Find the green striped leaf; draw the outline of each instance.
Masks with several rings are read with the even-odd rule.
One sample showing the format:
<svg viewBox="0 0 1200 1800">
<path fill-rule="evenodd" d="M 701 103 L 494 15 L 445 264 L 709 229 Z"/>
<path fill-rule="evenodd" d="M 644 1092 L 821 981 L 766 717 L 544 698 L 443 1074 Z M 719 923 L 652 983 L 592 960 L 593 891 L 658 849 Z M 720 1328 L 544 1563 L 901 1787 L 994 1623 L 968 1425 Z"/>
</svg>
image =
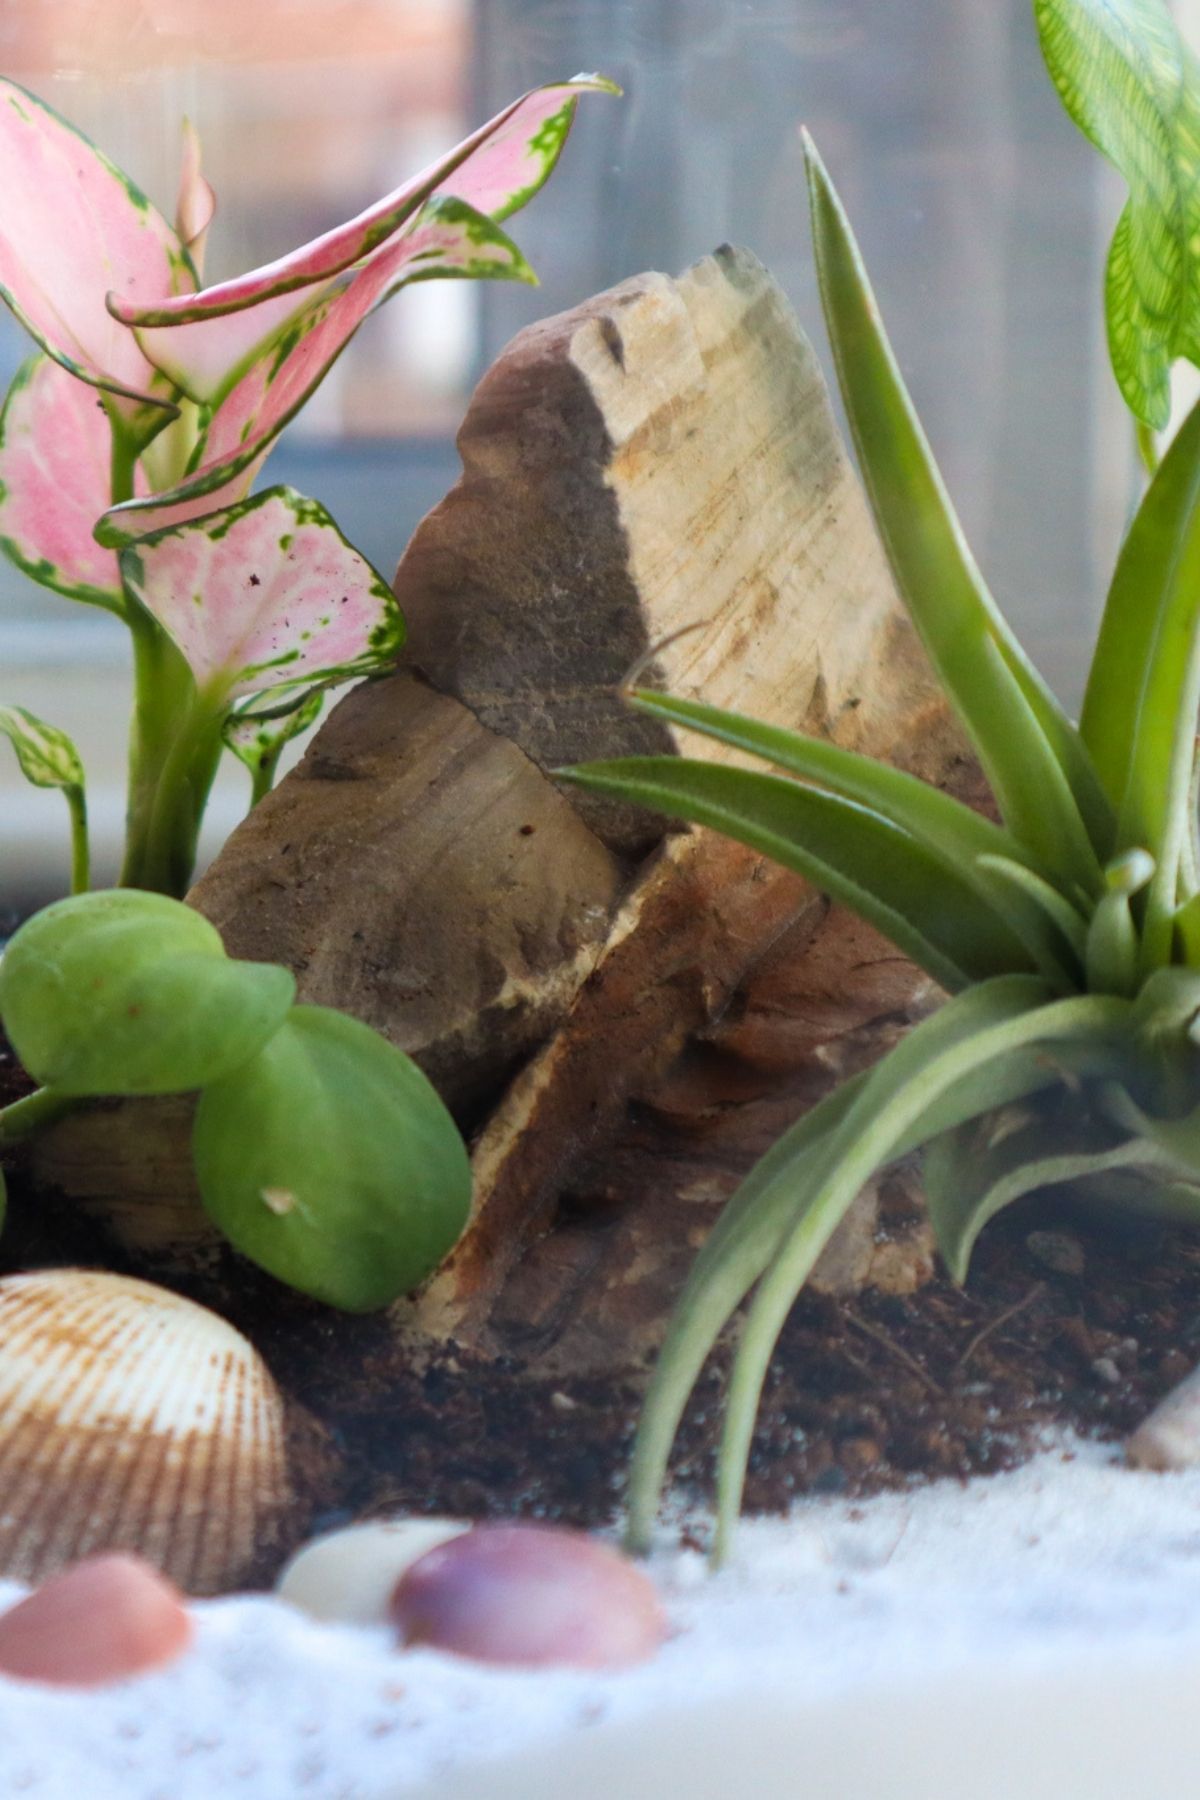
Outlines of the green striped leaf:
<svg viewBox="0 0 1200 1800">
<path fill-rule="evenodd" d="M 1071 118 L 1128 182 L 1129 198 L 1116 227 L 1106 267 L 1106 311 L 1109 346 L 1115 376 L 1130 410 L 1148 427 L 1162 430 L 1170 416 L 1170 368 L 1178 356 L 1200 362 L 1200 282 L 1197 247 L 1200 242 L 1200 100 L 1196 60 L 1183 44 L 1165 0 L 1034 0 L 1034 13 L 1048 70 Z"/>
</svg>

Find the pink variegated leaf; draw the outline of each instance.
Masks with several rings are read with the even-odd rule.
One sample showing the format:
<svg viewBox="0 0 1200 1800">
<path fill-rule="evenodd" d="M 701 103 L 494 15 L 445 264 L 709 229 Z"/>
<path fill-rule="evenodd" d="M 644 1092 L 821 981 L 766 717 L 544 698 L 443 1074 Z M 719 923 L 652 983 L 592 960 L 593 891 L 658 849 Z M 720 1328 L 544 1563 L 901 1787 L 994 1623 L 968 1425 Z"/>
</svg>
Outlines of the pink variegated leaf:
<svg viewBox="0 0 1200 1800">
<path fill-rule="evenodd" d="M 175 229 L 181 243 L 190 256 L 198 279 L 202 273 L 205 244 L 208 230 L 216 213 L 216 198 L 213 188 L 202 173 L 199 135 L 189 119 L 183 121 L 183 154 L 175 220 Z"/>
<path fill-rule="evenodd" d="M 103 543 L 125 543 L 164 522 L 164 510 L 221 491 L 264 454 L 277 435 L 306 402 L 366 316 L 401 287 L 415 281 L 434 278 L 498 278 L 536 280 L 519 250 L 494 221 L 452 196 L 431 200 L 401 239 L 360 268 L 340 278 L 281 339 L 250 368 L 219 405 L 211 420 L 198 467 L 167 493 L 125 503 L 106 514 L 97 529 Z"/>
<path fill-rule="evenodd" d="M 139 328 L 138 337 L 147 355 L 179 387 L 199 401 L 211 403 L 230 387 L 230 371 L 243 371 L 314 299 L 313 290 L 369 256 L 378 255 L 431 195 L 450 193 L 499 221 L 531 200 L 552 171 L 565 141 L 580 92 L 619 92 L 601 77 L 583 76 L 528 93 L 415 177 L 351 221 L 276 262 L 225 283 L 155 306 L 129 307 L 115 295 L 109 300 L 116 316 Z"/>
<path fill-rule="evenodd" d="M 326 511 L 317 503 L 281 485 L 217 513 L 141 537 L 121 553 L 121 573 L 131 594 L 155 617 L 182 652 L 202 693 L 217 707 L 241 696 L 323 679 L 350 678 L 392 661 L 403 641 L 403 621 L 389 584 L 347 543 Z"/>
<path fill-rule="evenodd" d="M 0 546 L 11 560 L 37 582 L 67 596 L 124 613 L 125 603 L 116 556 L 96 542 L 92 529 L 110 501 L 111 426 L 97 390 L 81 382 L 44 354 L 28 359 L 15 376 L 0 416 Z"/>
<path fill-rule="evenodd" d="M 233 712 L 226 722 L 223 735 L 226 745 L 252 772 L 276 758 L 285 745 L 311 727 L 320 716 L 326 696 L 326 685 L 301 690 L 292 704 L 261 712 L 255 709 L 253 702 Z"/>
<path fill-rule="evenodd" d="M 6 79 L 0 82 L 0 295 L 49 355 L 81 380 L 109 391 L 129 429 L 142 442 L 173 415 L 170 385 L 147 360 L 134 335 L 111 315 L 105 304 L 106 291 L 117 292 L 125 303 L 140 308 L 195 290 L 194 272 L 175 234 L 138 188 L 86 139 L 43 102 Z"/>
</svg>

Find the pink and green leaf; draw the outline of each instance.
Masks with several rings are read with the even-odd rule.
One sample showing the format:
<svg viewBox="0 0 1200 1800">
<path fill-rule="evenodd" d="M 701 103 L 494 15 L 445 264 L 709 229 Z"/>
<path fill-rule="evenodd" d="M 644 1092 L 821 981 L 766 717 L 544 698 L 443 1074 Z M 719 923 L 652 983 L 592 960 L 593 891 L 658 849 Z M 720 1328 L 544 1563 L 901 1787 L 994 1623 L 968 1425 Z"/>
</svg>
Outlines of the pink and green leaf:
<svg viewBox="0 0 1200 1800">
<path fill-rule="evenodd" d="M 201 274 L 207 233 L 216 211 L 216 198 L 214 190 L 202 173 L 199 135 L 189 118 L 183 122 L 183 153 L 176 211 L 175 227 L 178 238 L 190 257 L 198 278 Z"/>
<path fill-rule="evenodd" d="M 68 597 L 124 613 L 125 605 L 116 555 L 96 542 L 92 530 L 110 502 L 111 426 L 98 390 L 77 380 L 46 355 L 36 355 L 24 364 L 12 382 L 0 419 L 0 549 L 33 580 Z"/>
<path fill-rule="evenodd" d="M 454 149 L 359 216 L 278 261 L 224 283 L 154 306 L 133 307 L 109 297 L 115 316 L 138 328 L 138 339 L 149 358 L 195 400 L 211 403 L 230 387 L 230 370 L 243 369 L 314 302 L 313 288 L 323 286 L 353 266 L 381 254 L 433 194 L 451 194 L 498 221 L 524 206 L 547 180 L 565 143 L 580 92 L 619 92 L 601 77 L 581 77 L 528 93 Z"/>
<path fill-rule="evenodd" d="M 49 356 L 81 380 L 109 391 L 140 441 L 172 415 L 171 394 L 159 372 L 148 361 L 132 333 L 107 310 L 105 292 L 116 292 L 124 305 L 143 308 L 195 289 L 194 271 L 174 232 L 143 194 L 113 163 L 47 105 L 8 80 L 0 81 L 0 295 Z"/>
<path fill-rule="evenodd" d="M 113 315 L 127 324 L 165 326 L 182 324 L 259 305 L 261 301 L 330 279 L 376 251 L 436 192 L 451 192 L 499 220 L 526 203 L 550 175 L 566 138 L 580 92 L 620 92 L 613 84 L 598 76 L 582 76 L 529 92 L 413 178 L 351 220 L 268 265 L 187 296 L 145 302 L 114 293 L 109 299 Z"/>
<path fill-rule="evenodd" d="M 255 709 L 253 702 L 231 714 L 225 724 L 223 736 L 227 747 L 253 772 L 266 762 L 276 758 L 285 745 L 311 727 L 319 717 L 325 701 L 326 689 L 323 685 L 302 689 L 295 704 L 262 712 Z"/>
<path fill-rule="evenodd" d="M 121 571 L 130 593 L 153 615 L 182 652 L 200 689 L 218 706 L 241 696 L 320 679 L 347 678 L 381 667 L 394 658 L 403 641 L 403 621 L 389 585 L 345 540 L 322 506 L 285 487 L 276 487 L 220 512 L 145 536 L 121 552 Z"/>
<path fill-rule="evenodd" d="M 167 494 L 128 502 L 108 513 L 99 528 L 102 542 L 123 543 L 166 522 L 164 508 L 193 503 L 226 487 L 264 454 L 283 428 L 307 401 L 368 314 L 405 284 L 433 278 L 498 278 L 531 281 L 536 279 L 518 248 L 492 220 L 455 197 L 431 200 L 397 244 L 327 289 L 292 328 L 252 364 L 220 402 L 212 418 L 197 468 Z"/>
</svg>

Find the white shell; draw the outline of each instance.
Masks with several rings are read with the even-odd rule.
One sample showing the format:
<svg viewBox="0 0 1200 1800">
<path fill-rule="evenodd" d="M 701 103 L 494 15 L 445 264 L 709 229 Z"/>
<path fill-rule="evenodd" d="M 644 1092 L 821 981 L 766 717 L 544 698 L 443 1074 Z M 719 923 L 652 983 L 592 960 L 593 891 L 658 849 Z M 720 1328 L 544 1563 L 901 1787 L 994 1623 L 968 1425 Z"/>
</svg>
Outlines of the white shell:
<svg viewBox="0 0 1200 1800">
<path fill-rule="evenodd" d="M 1200 1370 L 1196 1370 L 1171 1390 L 1131 1436 L 1126 1445 L 1126 1459 L 1132 1466 L 1157 1471 L 1173 1471 L 1191 1468 L 1200 1464 Z"/>
<path fill-rule="evenodd" d="M 245 1577 L 276 1536 L 288 1496 L 283 1401 L 260 1357 L 240 1334 L 215 1314 L 164 1289 L 114 1274 L 72 1269 L 19 1274 L 0 1281 L 0 1577 L 37 1581 L 90 1551 L 119 1548 L 139 1551 L 188 1593 L 221 1592 Z"/>
<path fill-rule="evenodd" d="M 302 1547 L 281 1572 L 276 1588 L 281 1598 L 318 1620 L 358 1624 L 379 1624 L 387 1621 L 389 1602 L 399 1578 L 411 1564 L 431 1550 L 470 1529 L 468 1522 L 439 1518 L 419 1517 L 368 1521 L 324 1534 Z"/>
</svg>

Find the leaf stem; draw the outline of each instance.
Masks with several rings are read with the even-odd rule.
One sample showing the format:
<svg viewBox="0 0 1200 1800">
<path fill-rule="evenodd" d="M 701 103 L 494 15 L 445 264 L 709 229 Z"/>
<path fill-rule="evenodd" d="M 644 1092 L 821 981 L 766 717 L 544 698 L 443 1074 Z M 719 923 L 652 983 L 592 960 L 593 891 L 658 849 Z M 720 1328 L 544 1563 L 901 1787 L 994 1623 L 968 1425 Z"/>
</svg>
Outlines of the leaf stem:
<svg viewBox="0 0 1200 1800">
<path fill-rule="evenodd" d="M 90 885 L 90 856 L 86 792 L 82 786 L 74 785 L 64 789 L 70 820 L 71 848 L 71 893 L 75 895 L 87 892 Z"/>
<path fill-rule="evenodd" d="M 1135 421 L 1135 436 L 1138 455 L 1148 476 L 1152 479 L 1159 467 L 1160 459 L 1156 434 L 1152 428 L 1139 419 Z"/>
</svg>

